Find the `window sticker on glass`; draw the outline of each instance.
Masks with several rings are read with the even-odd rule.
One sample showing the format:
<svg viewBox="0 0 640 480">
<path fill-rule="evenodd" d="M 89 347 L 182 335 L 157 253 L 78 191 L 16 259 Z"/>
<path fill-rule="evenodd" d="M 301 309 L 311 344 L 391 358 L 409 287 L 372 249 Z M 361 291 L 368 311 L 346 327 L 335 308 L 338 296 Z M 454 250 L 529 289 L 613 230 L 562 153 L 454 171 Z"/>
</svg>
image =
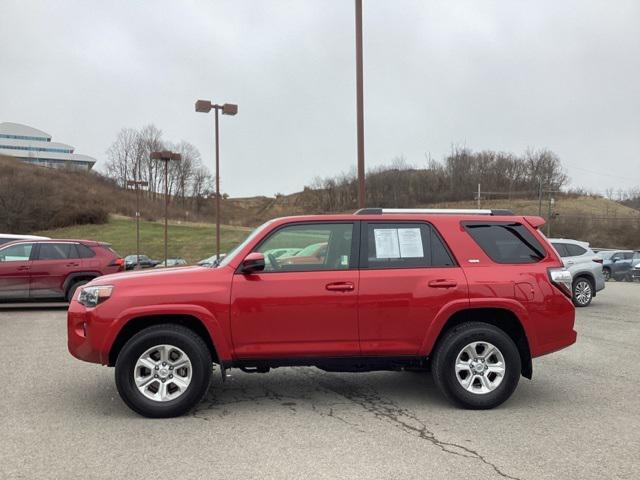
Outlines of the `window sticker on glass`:
<svg viewBox="0 0 640 480">
<path fill-rule="evenodd" d="M 419 258 L 424 257 L 423 246 L 420 228 L 401 228 L 397 229 L 400 249 L 400 256 L 403 258 Z"/>
<path fill-rule="evenodd" d="M 374 233 L 376 252 L 376 258 L 400 258 L 400 248 L 398 236 L 398 229 L 374 229 Z"/>
</svg>

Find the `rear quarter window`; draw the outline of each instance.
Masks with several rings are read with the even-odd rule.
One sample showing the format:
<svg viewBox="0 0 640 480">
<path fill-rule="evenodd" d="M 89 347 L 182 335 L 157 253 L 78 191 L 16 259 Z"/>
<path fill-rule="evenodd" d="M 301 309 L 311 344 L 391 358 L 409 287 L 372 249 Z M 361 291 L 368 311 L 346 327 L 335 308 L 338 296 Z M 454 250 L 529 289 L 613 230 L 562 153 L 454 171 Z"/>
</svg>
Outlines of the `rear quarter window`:
<svg viewBox="0 0 640 480">
<path fill-rule="evenodd" d="M 545 250 L 538 240 L 522 224 L 514 222 L 466 222 L 462 224 L 471 237 L 494 262 L 504 264 L 522 264 L 538 262 L 546 256 Z"/>
</svg>

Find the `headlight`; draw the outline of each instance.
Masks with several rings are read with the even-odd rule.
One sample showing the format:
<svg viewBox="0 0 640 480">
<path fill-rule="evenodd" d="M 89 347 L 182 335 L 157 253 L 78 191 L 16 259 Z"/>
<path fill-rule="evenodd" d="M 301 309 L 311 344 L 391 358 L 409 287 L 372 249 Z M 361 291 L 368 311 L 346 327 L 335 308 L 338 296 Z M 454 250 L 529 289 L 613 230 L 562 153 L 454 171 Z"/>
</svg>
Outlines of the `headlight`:
<svg viewBox="0 0 640 480">
<path fill-rule="evenodd" d="M 100 303 L 108 299 L 112 295 L 113 286 L 107 285 L 103 286 L 93 286 L 83 287 L 79 295 L 78 300 L 79 303 L 87 307 L 94 307 Z"/>
</svg>

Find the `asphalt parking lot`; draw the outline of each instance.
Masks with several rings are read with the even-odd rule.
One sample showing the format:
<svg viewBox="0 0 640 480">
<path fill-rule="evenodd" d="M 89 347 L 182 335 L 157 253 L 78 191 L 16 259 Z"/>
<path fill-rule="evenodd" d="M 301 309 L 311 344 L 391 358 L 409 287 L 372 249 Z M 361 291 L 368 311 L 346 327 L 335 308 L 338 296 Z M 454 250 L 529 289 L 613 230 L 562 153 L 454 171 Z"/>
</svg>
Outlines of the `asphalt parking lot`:
<svg viewBox="0 0 640 480">
<path fill-rule="evenodd" d="M 148 420 L 135 415 L 118 398 L 111 369 L 77 361 L 66 352 L 65 309 L 0 309 L 0 360 L 4 377 L 0 391 L 0 478 L 219 478 L 223 479 L 272 478 L 364 478 L 387 479 L 463 478 L 468 479 L 506 478 L 529 479 L 552 478 L 637 478 L 640 465 L 640 386 L 637 358 L 640 341 L 640 284 L 610 282 L 589 308 L 579 309 L 577 317 L 578 344 L 534 362 L 534 381 L 523 379 L 510 401 L 494 411 L 474 412 L 454 409 L 441 398 L 428 374 L 402 372 L 355 374 L 326 373 L 312 368 L 279 369 L 265 375 L 237 372 L 223 385 L 218 374 L 205 402 L 187 417 L 165 420 Z"/>
</svg>

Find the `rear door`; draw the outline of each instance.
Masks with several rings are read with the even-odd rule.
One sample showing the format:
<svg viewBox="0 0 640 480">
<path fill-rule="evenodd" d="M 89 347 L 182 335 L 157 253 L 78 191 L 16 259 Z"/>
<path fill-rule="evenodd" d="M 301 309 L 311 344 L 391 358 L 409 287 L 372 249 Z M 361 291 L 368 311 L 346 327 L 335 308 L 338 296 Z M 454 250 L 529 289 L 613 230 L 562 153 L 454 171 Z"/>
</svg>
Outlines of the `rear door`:
<svg viewBox="0 0 640 480">
<path fill-rule="evenodd" d="M 19 243 L 21 244 L 10 245 L 0 248 L 0 300 L 23 300 L 28 298 L 29 294 L 31 259 L 33 248 L 33 243 Z"/>
<path fill-rule="evenodd" d="M 468 299 L 466 278 L 462 270 L 455 262 L 435 228 L 426 222 L 392 222 L 363 222 L 361 230 L 360 261 L 359 326 L 362 355 L 374 356 L 381 355 L 417 355 L 430 324 L 443 306 L 452 301 Z"/>
<path fill-rule="evenodd" d="M 45 243 L 38 243 L 38 247 L 36 251 L 35 257 L 32 261 L 30 287 L 30 297 L 34 299 L 63 297 L 65 294 L 64 288 L 65 284 L 65 280 L 70 273 L 80 270 L 81 266 L 81 261 L 75 244 L 70 242 L 50 242 Z"/>
</svg>

